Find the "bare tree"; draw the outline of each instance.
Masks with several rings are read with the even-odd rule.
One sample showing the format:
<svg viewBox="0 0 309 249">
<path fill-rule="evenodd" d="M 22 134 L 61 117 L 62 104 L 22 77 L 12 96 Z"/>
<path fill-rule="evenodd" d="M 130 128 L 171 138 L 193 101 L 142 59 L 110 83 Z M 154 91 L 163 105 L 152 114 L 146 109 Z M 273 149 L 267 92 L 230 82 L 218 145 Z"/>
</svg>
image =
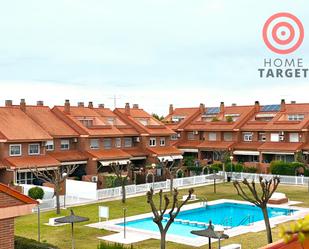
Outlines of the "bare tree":
<svg viewBox="0 0 309 249">
<path fill-rule="evenodd" d="M 163 166 L 163 170 L 165 171 L 165 176 L 166 178 L 166 173 L 167 171 L 170 178 L 170 193 L 172 194 L 174 186 L 173 188 L 173 181 L 175 177 L 177 169 L 179 168 L 177 167 L 175 167 L 175 161 L 174 159 L 170 165 L 169 166 L 169 161 L 161 162 Z"/>
<path fill-rule="evenodd" d="M 159 229 L 161 237 L 161 249 L 165 249 L 166 241 L 166 235 L 169 228 L 174 221 L 183 206 L 184 205 L 190 200 L 192 195 L 194 191 L 193 188 L 189 189 L 189 194 L 186 199 L 186 200 L 179 203 L 178 198 L 178 190 L 174 188 L 172 195 L 172 204 L 167 194 L 166 193 L 163 197 L 163 191 L 161 189 L 159 192 L 159 208 L 157 208 L 154 202 L 153 198 L 154 194 L 154 190 L 151 188 L 147 193 L 147 202 L 150 206 L 153 214 L 154 216 L 153 220 L 157 225 Z M 165 214 L 170 204 L 171 204 L 171 208 L 167 215 L 169 215 L 168 220 L 165 226 L 162 223 Z M 164 202 L 163 204 L 163 199 L 164 197 Z"/>
<path fill-rule="evenodd" d="M 261 209 L 263 214 L 265 224 L 266 228 L 267 236 L 268 243 L 272 243 L 272 235 L 271 230 L 268 213 L 267 212 L 267 204 L 272 195 L 276 190 L 280 182 L 280 178 L 278 177 L 274 177 L 269 180 L 265 179 L 263 179 L 260 175 L 259 180 L 260 189 L 256 190 L 256 185 L 254 181 L 254 179 L 251 183 L 246 179 L 242 180 L 243 186 L 247 186 L 247 189 L 252 194 L 248 194 L 248 191 L 246 193 L 240 183 L 241 182 L 235 181 L 233 184 L 237 191 L 238 195 L 242 197 L 245 200 L 252 203 Z"/>
<path fill-rule="evenodd" d="M 55 194 L 56 198 L 56 213 L 60 215 L 60 197 L 61 185 L 69 175 L 73 173 L 79 166 L 80 165 L 65 165 L 67 166 L 62 166 L 55 168 L 52 169 L 48 168 L 40 168 L 36 167 L 34 168 L 30 168 L 30 170 L 37 178 L 50 183 L 54 185 Z"/>
</svg>

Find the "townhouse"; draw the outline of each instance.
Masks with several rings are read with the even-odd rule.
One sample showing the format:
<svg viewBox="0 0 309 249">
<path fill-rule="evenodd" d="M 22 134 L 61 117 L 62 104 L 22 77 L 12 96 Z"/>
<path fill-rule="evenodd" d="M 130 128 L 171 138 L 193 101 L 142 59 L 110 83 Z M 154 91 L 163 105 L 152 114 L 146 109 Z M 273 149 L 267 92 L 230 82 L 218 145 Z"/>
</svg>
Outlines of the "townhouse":
<svg viewBox="0 0 309 249">
<path fill-rule="evenodd" d="M 306 161 L 308 158 L 308 140 L 309 104 L 300 104 L 293 102 L 287 104 L 283 99 L 280 104 L 266 105 L 262 105 L 257 101 L 252 106 L 238 106 L 234 104 L 231 106 L 224 106 L 223 102 L 217 107 L 205 107 L 202 103 L 199 108 L 179 108 L 173 109 L 170 105 L 169 114 L 164 120 L 167 126 L 179 133 L 175 145 L 182 150 L 188 155 L 193 155 L 198 159 L 210 163 L 221 159 L 223 152 L 227 152 L 232 156 L 235 161 L 242 162 L 246 165 L 260 167 L 261 171 L 266 171 L 271 161 L 275 160 L 294 161 L 296 155 L 300 153 Z"/>
</svg>

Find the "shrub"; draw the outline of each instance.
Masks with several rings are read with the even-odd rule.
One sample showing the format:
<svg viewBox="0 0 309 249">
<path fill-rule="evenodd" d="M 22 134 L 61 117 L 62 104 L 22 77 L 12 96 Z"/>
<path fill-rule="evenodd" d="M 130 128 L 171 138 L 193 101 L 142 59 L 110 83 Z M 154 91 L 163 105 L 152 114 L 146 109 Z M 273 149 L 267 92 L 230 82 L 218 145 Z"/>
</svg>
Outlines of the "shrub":
<svg viewBox="0 0 309 249">
<path fill-rule="evenodd" d="M 225 168 L 226 172 L 243 172 L 244 168 L 244 166 L 240 163 L 233 164 L 231 163 L 226 163 Z"/>
<path fill-rule="evenodd" d="M 187 166 L 194 166 L 194 162 L 195 160 L 194 156 L 184 156 L 183 161 L 184 165 Z"/>
<path fill-rule="evenodd" d="M 117 244 L 119 243 L 112 244 L 105 242 L 100 242 L 100 243 L 97 247 L 97 249 L 133 249 L 133 245 L 129 246 L 125 246 L 122 244 Z"/>
<path fill-rule="evenodd" d="M 256 173 L 257 172 L 257 168 L 255 167 L 250 167 L 252 166 L 248 167 L 244 167 L 244 172 L 249 173 Z"/>
<path fill-rule="evenodd" d="M 295 175 L 297 169 L 301 167 L 304 168 L 304 164 L 299 162 L 294 162 L 290 163 L 281 161 L 273 161 L 270 166 L 270 170 L 272 174 L 281 175 Z M 306 174 L 306 171 L 305 172 Z"/>
<path fill-rule="evenodd" d="M 216 122 L 220 121 L 217 117 L 213 117 L 212 120 L 212 122 Z"/>
<path fill-rule="evenodd" d="M 44 190 L 42 188 L 38 187 L 33 187 L 31 188 L 30 188 L 28 192 L 28 196 L 36 200 L 39 199 L 43 199 L 44 195 Z"/>
<path fill-rule="evenodd" d="M 212 164 L 209 168 L 210 173 L 218 172 L 222 170 L 222 164 Z"/>
<path fill-rule="evenodd" d="M 193 171 L 194 173 L 198 175 L 199 174 L 201 173 L 203 168 L 202 167 L 192 166 L 187 166 L 187 168 L 189 171 Z"/>
<path fill-rule="evenodd" d="M 59 248 L 53 245 L 46 243 L 41 243 L 35 240 L 22 237 L 16 236 L 15 237 L 14 241 L 15 249 L 51 249 L 59 249 Z"/>
<path fill-rule="evenodd" d="M 116 176 L 108 175 L 110 176 L 105 176 L 106 188 L 111 188 L 115 187 L 115 181 L 117 177 Z"/>
<path fill-rule="evenodd" d="M 229 122 L 233 122 L 233 118 L 230 116 L 226 116 L 226 121 Z"/>
</svg>

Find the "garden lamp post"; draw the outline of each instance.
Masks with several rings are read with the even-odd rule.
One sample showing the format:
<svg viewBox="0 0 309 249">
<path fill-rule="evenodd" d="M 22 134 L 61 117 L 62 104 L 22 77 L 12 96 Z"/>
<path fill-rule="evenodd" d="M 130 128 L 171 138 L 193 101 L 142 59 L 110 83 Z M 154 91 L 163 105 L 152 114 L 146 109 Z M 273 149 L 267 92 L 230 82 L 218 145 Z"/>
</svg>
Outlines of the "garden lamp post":
<svg viewBox="0 0 309 249">
<path fill-rule="evenodd" d="M 233 177 L 233 161 L 234 157 L 232 155 L 228 158 L 230 158 L 231 164 L 231 171 Z"/>
<path fill-rule="evenodd" d="M 152 186 L 154 190 L 154 185 L 155 178 L 154 171 L 156 167 L 156 164 L 154 163 L 152 163 L 152 166 L 151 164 L 153 170 L 152 174 L 153 172 L 152 179 L 152 184 L 153 186 Z"/>
<path fill-rule="evenodd" d="M 40 242 L 40 205 L 42 202 L 42 200 L 41 199 L 37 199 L 38 203 L 37 210 L 38 226 L 38 242 Z"/>
</svg>

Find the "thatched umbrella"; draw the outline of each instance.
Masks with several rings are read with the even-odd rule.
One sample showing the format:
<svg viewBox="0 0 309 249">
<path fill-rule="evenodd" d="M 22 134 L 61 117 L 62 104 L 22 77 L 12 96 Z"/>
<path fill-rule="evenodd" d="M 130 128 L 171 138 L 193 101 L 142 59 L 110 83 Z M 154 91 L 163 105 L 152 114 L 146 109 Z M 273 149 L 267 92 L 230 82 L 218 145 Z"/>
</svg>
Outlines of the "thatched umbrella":
<svg viewBox="0 0 309 249">
<path fill-rule="evenodd" d="M 199 230 L 191 231 L 191 233 L 198 236 L 207 237 L 209 238 L 209 243 L 208 241 L 209 247 L 209 249 L 211 249 L 211 238 L 218 239 L 219 239 L 219 242 L 221 238 L 226 239 L 227 239 L 230 237 L 226 234 L 221 234 L 221 235 L 214 230 L 214 226 L 213 226 L 211 221 L 209 221 L 209 225 L 207 229 L 203 230 Z"/>
<path fill-rule="evenodd" d="M 72 245 L 72 249 L 74 249 L 74 223 L 77 223 L 87 221 L 90 219 L 86 217 L 77 216 L 75 215 L 72 209 L 71 210 L 71 215 L 56 219 L 55 218 L 55 222 L 62 223 L 71 223 L 71 229 Z"/>
</svg>

